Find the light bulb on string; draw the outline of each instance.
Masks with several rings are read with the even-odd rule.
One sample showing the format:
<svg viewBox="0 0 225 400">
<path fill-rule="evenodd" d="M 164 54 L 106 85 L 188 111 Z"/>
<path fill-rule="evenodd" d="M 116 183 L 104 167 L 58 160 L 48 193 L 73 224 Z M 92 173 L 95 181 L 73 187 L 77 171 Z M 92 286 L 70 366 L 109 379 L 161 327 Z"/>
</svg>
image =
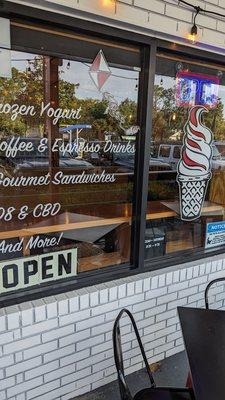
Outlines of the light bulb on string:
<svg viewBox="0 0 225 400">
<path fill-rule="evenodd" d="M 69 70 L 71 65 L 69 60 L 66 67 L 68 71 Z"/>
<path fill-rule="evenodd" d="M 191 32 L 189 33 L 188 38 L 192 43 L 192 44 L 196 44 L 198 35 L 198 29 L 196 23 L 196 18 L 199 13 L 201 10 L 201 8 L 197 6 L 195 8 L 196 13 L 195 11 L 195 14 L 193 24 L 192 29 L 191 27 Z"/>
</svg>

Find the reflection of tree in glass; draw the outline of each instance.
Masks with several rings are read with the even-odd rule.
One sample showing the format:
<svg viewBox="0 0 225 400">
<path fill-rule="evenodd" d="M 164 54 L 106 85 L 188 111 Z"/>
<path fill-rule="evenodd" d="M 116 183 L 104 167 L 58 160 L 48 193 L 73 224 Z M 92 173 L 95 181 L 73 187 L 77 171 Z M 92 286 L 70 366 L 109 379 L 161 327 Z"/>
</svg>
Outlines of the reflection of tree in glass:
<svg viewBox="0 0 225 400">
<path fill-rule="evenodd" d="M 169 141 L 177 135 L 177 139 L 182 140 L 183 138 L 183 128 L 187 120 L 189 109 L 188 107 L 176 107 L 175 91 L 175 87 L 166 89 L 156 84 L 154 90 L 153 109 L 153 140 L 161 143 Z M 214 140 L 224 140 L 225 128 L 225 122 L 223 112 L 225 107 L 219 98 L 217 107 L 204 115 L 204 123 L 211 129 L 214 134 Z"/>
<path fill-rule="evenodd" d="M 29 130 L 38 132 L 43 134 L 44 128 L 44 116 L 40 117 L 41 104 L 44 100 L 43 63 L 43 56 L 36 56 L 28 61 L 28 67 L 24 70 L 20 70 L 14 67 L 12 69 L 12 79 L 0 78 L 0 103 L 13 105 L 14 104 L 29 106 L 34 106 L 37 115 L 18 115 L 15 121 L 11 121 L 11 114 L 0 114 L 0 132 L 4 135 L 25 135 Z M 92 129 L 85 131 L 85 138 L 90 140 L 103 140 L 105 131 L 111 133 L 115 140 L 120 139 L 123 133 L 116 120 L 105 113 L 108 103 L 91 98 L 81 99 L 76 98 L 76 89 L 77 85 L 63 79 L 63 69 L 59 73 L 59 107 L 63 109 L 77 109 L 81 106 L 82 108 L 80 120 L 68 119 L 60 119 L 60 126 L 74 124 L 88 124 L 92 125 Z M 125 129 L 136 123 L 136 112 L 137 106 L 135 102 L 126 98 L 119 106 L 120 110 L 125 118 Z"/>
</svg>

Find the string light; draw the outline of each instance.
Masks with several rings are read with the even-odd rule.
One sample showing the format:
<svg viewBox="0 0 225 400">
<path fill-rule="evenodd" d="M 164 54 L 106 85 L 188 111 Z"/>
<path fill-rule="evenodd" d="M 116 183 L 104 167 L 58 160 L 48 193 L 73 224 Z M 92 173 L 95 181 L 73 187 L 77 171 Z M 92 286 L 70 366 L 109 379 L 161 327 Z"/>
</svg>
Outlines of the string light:
<svg viewBox="0 0 225 400">
<path fill-rule="evenodd" d="M 191 29 L 191 32 L 188 37 L 190 41 L 194 44 L 195 44 L 197 39 L 198 29 L 196 23 L 196 18 L 200 11 L 200 7 L 196 7 L 196 12 L 194 17 L 194 21 L 193 25 Z"/>
<path fill-rule="evenodd" d="M 196 42 L 198 30 L 197 26 L 195 21 L 197 16 L 199 13 L 203 14 L 207 14 L 211 16 L 215 16 L 223 18 L 225 18 L 225 14 L 224 14 L 210 10 L 201 8 L 202 7 L 193 4 L 188 1 L 184 0 L 178 0 L 178 5 L 182 4 L 187 6 L 191 8 L 195 11 L 194 22 L 193 26 L 192 26 L 190 34 L 189 33 L 188 38 L 194 45 Z"/>
<path fill-rule="evenodd" d="M 115 4 L 115 0 L 102 0 L 102 5 L 105 7 L 109 7 Z"/>
<path fill-rule="evenodd" d="M 199 10 L 198 12 L 201 13 L 209 14 L 217 16 L 224 18 L 225 18 L 225 14 L 220 13 L 218 12 L 212 11 L 207 9 L 205 10 L 202 8 L 193 4 L 194 3 L 191 3 L 185 0 L 178 0 L 178 5 L 180 5 L 180 3 L 192 8 L 196 11 Z"/>
</svg>

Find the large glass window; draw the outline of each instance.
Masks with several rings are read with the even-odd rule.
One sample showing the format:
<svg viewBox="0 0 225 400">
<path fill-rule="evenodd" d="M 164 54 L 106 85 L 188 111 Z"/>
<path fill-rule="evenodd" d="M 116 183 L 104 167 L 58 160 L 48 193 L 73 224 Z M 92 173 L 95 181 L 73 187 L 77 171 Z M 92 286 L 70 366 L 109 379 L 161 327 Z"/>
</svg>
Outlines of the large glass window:
<svg viewBox="0 0 225 400">
<path fill-rule="evenodd" d="M 161 53 L 157 58 L 154 92 L 153 113 L 152 147 L 150 164 L 154 161 L 158 166 L 158 171 L 149 172 L 148 205 L 145 245 L 145 258 L 153 262 L 166 255 L 183 256 L 184 251 L 191 252 L 198 249 L 214 250 L 224 246 L 223 226 L 225 199 L 224 195 L 225 159 L 224 152 L 225 144 L 225 70 L 220 66 L 215 66 L 196 60 L 174 58 Z"/>
<path fill-rule="evenodd" d="M 137 126 L 137 109 L 139 74 L 140 68 L 120 58 L 111 60 L 109 47 L 104 53 L 100 44 L 91 59 L 88 50 L 85 58 L 79 56 L 79 51 L 74 48 L 74 57 L 66 58 L 15 51 L 11 52 L 12 78 L 0 78 L 0 219 L 1 230 L 0 239 L 0 295 L 11 291 L 30 287 L 65 278 L 71 278 L 86 271 L 124 264 L 130 262 L 130 247 L 134 170 L 135 142 L 140 130 Z M 140 50 L 134 49 L 137 55 Z"/>
</svg>

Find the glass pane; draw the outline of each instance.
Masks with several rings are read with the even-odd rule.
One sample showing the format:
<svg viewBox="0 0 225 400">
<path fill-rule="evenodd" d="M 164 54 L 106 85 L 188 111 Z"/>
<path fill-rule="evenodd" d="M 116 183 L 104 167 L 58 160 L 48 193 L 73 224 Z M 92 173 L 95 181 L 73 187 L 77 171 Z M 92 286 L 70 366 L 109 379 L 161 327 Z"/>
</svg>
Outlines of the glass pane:
<svg viewBox="0 0 225 400">
<path fill-rule="evenodd" d="M 132 68 L 121 68 L 110 65 L 101 51 L 98 69 L 104 69 L 103 74 L 96 73 L 96 63 L 75 61 L 12 51 L 12 78 L 0 78 L 0 195 L 1 199 L 0 216 L 1 231 L 0 250 L 0 293 L 31 286 L 57 279 L 71 277 L 81 272 L 126 263 L 130 261 L 130 243 L 134 169 L 135 142 L 138 129 L 136 125 L 137 113 L 137 101 L 139 72 Z M 9 262 L 10 258 L 14 260 L 14 267 Z"/>
<path fill-rule="evenodd" d="M 148 207 L 146 226 L 145 251 L 145 259 L 153 261 L 168 254 L 181 255 L 183 251 L 191 252 L 195 249 L 214 249 L 225 246 L 223 228 L 225 197 L 223 190 L 225 173 L 225 136 L 224 132 L 225 122 L 225 73 L 218 67 L 210 66 L 198 61 L 178 60 L 163 54 L 157 57 L 157 63 L 154 90 L 153 125 L 151 160 L 161 164 L 157 171 L 149 172 Z"/>
</svg>

